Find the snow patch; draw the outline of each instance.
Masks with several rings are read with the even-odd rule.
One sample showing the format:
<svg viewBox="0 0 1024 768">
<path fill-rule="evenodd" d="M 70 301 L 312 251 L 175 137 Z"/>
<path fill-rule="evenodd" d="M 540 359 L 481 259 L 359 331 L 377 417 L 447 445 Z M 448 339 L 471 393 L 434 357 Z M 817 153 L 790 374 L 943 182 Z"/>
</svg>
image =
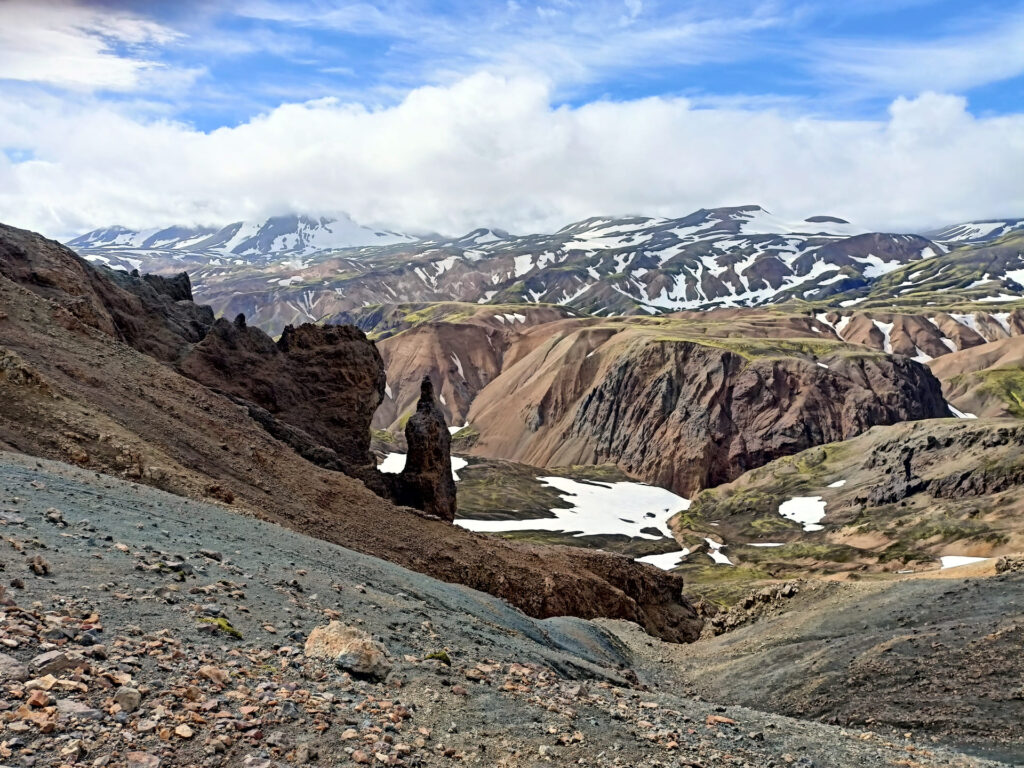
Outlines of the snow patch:
<svg viewBox="0 0 1024 768">
<path fill-rule="evenodd" d="M 825 517 L 825 503 L 819 495 L 811 497 L 794 497 L 779 506 L 779 514 L 786 518 L 802 524 L 804 530 L 809 532 L 823 530 L 823 526 L 818 523 Z"/>
<path fill-rule="evenodd" d="M 690 552 L 689 548 L 678 551 L 665 553 L 645 556 L 636 559 L 636 561 L 650 564 L 667 571 L 673 569 L 679 565 Z"/>
<path fill-rule="evenodd" d="M 401 453 L 388 453 L 384 460 L 379 464 L 377 468 L 380 472 L 385 473 L 397 474 L 402 472 L 405 468 L 407 458 L 407 454 Z M 460 479 L 456 471 L 468 467 L 468 461 L 463 458 L 451 455 L 452 475 L 453 479 L 457 481 Z"/>
<path fill-rule="evenodd" d="M 710 548 L 708 554 L 716 564 L 719 564 L 734 565 L 729 558 L 720 551 L 726 545 L 716 542 L 709 538 L 704 538 Z"/>
<path fill-rule="evenodd" d="M 957 418 L 964 419 L 977 419 L 978 417 L 974 414 L 960 411 L 950 404 L 947 403 L 948 408 L 952 415 Z"/>
<path fill-rule="evenodd" d="M 891 333 L 895 323 L 886 323 L 876 320 L 872 320 L 873 324 L 883 333 L 884 337 L 883 344 L 883 348 L 886 353 L 892 353 L 893 349 L 891 341 Z"/>
<path fill-rule="evenodd" d="M 678 512 L 689 508 L 690 501 L 665 489 L 634 482 L 583 482 L 561 477 L 539 477 L 540 482 L 556 489 L 570 506 L 550 510 L 556 517 L 519 520 L 480 520 L 461 518 L 454 523 L 472 531 L 492 533 L 511 531 L 538 530 L 572 533 L 576 536 L 617 534 L 651 540 L 672 537 L 667 525 L 668 519 Z M 651 528 L 657 529 L 661 535 L 652 535 L 641 530 Z"/>
</svg>

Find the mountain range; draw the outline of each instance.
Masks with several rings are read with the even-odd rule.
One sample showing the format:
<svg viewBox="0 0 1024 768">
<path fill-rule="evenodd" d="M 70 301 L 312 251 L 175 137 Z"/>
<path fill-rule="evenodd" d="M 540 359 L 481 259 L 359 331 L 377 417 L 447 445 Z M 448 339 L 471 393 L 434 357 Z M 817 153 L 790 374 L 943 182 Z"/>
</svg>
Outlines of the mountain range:
<svg viewBox="0 0 1024 768">
<path fill-rule="evenodd" d="M 702 209 L 680 219 L 638 217 L 590 218 L 550 234 L 516 235 L 497 229 L 479 229 L 457 238 L 421 237 L 364 229 L 349 219 L 329 220 L 302 216 L 276 217 L 261 223 L 238 223 L 216 230 L 174 227 L 158 231 L 132 232 L 116 228 L 92 231 L 67 243 L 88 260 L 116 268 L 164 274 L 188 271 L 195 295 L 225 317 L 244 313 L 250 322 L 275 335 L 287 324 L 323 321 L 373 305 L 444 301 L 559 305 L 593 315 L 657 314 L 681 310 L 770 305 L 788 301 L 822 303 L 842 308 L 867 300 L 879 285 L 888 297 L 956 287 L 966 300 L 995 302 L 1020 292 L 1024 262 L 1013 250 L 1024 220 L 965 223 L 927 235 L 868 232 L 838 217 L 820 215 L 788 222 L 757 206 Z M 1012 247 L 998 254 L 987 252 L 979 264 L 965 262 L 961 255 L 1004 244 Z M 892 285 L 893 274 L 902 275 L 899 285 Z"/>
<path fill-rule="evenodd" d="M 135 258 L 156 260 L 161 258 L 188 263 L 251 263 L 267 260 L 301 257 L 328 250 L 373 245 L 386 245 L 415 240 L 410 236 L 361 226 L 346 216 L 331 218 L 292 214 L 272 217 L 262 221 L 241 221 L 218 227 L 175 226 L 137 230 L 116 226 L 93 230 L 68 242 L 70 247 L 91 253 L 94 261 L 102 262 L 101 255 L 108 253 L 115 257 L 125 257 L 128 264 Z"/>
</svg>

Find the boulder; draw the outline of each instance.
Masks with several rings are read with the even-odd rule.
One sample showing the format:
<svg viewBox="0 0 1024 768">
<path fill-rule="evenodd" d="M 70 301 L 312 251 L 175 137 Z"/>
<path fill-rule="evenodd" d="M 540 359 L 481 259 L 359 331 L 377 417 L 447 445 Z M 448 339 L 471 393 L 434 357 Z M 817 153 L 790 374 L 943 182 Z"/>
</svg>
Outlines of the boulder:
<svg viewBox="0 0 1024 768">
<path fill-rule="evenodd" d="M 32 659 L 29 666 L 36 675 L 43 676 L 50 674 L 58 675 L 84 662 L 80 655 L 55 650 L 38 655 Z"/>
<path fill-rule="evenodd" d="M 135 712 L 139 707 L 141 703 L 141 692 L 137 689 L 123 686 L 116 691 L 113 698 L 115 703 L 119 705 L 124 712 L 129 713 Z"/>
<path fill-rule="evenodd" d="M 995 567 L 996 573 L 1024 573 L 1024 554 L 1018 554 L 1014 555 L 1006 555 L 999 558 L 996 563 Z"/>
<path fill-rule="evenodd" d="M 95 709 L 81 702 L 71 699 L 57 699 L 56 704 L 58 715 L 60 719 L 79 719 L 98 720 L 102 718 L 103 714 L 100 710 Z"/>
<path fill-rule="evenodd" d="M 0 683 L 15 682 L 22 682 L 30 678 L 28 667 L 9 655 L 0 653 Z"/>
<path fill-rule="evenodd" d="M 304 652 L 307 658 L 330 660 L 339 667 L 357 677 L 379 680 L 385 679 L 390 672 L 391 664 L 383 647 L 363 631 L 343 624 L 337 621 L 331 621 L 328 625 L 315 627 L 306 640 Z"/>
</svg>

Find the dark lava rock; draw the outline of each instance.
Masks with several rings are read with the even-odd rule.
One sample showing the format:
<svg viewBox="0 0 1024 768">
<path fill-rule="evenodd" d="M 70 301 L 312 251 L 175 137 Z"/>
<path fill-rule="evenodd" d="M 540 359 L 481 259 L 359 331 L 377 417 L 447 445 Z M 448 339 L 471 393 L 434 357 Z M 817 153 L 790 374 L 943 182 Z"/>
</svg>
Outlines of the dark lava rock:
<svg viewBox="0 0 1024 768">
<path fill-rule="evenodd" d="M 456 486 L 452 475 L 450 437 L 445 419 L 435 399 L 432 381 L 426 376 L 421 383 L 421 392 L 416 411 L 410 418 L 405 429 L 408 451 L 405 469 L 396 477 L 388 477 L 386 481 L 396 503 L 414 507 L 449 522 L 454 521 L 456 512 Z"/>
<path fill-rule="evenodd" d="M 208 334 L 180 364 L 181 371 L 198 382 L 256 407 L 249 412 L 272 434 L 290 444 L 311 461 L 358 476 L 376 466 L 370 452 L 370 421 L 384 393 L 385 379 L 383 363 L 375 345 L 354 326 L 287 326 L 276 344 L 264 331 L 247 325 L 242 314 L 234 322 L 218 319 Z"/>
<path fill-rule="evenodd" d="M 565 439 L 579 438 L 594 447 L 594 463 L 610 461 L 647 481 L 686 495 L 730 481 L 748 470 L 817 445 L 849 439 L 874 426 L 911 420 L 945 417 L 948 413 L 939 382 L 924 365 L 899 357 L 875 355 L 829 357 L 827 367 L 797 358 L 762 357 L 749 360 L 735 352 L 690 342 L 653 342 L 638 347 L 619 361 L 578 406 Z M 537 413 L 538 424 L 559 419 L 557 400 L 552 398 L 552 414 Z"/>
</svg>

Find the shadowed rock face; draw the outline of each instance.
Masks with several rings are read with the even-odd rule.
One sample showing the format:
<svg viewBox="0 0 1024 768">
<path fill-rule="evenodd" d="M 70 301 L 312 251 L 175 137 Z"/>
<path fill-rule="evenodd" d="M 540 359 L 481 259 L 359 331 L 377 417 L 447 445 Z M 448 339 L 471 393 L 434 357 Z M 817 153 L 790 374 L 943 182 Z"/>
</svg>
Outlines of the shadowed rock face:
<svg viewBox="0 0 1024 768">
<path fill-rule="evenodd" d="M 287 327 L 277 344 L 261 330 L 246 325 L 244 315 L 234 321 L 218 320 L 204 339 L 196 345 L 180 365 L 182 372 L 204 385 L 258 407 L 278 421 L 300 430 L 316 445 L 329 449 L 343 470 L 351 474 L 372 469 L 375 463 L 370 455 L 370 420 L 385 391 L 383 365 L 375 347 L 362 332 L 351 326 L 318 326 L 307 324 L 297 328 Z"/>
<path fill-rule="evenodd" d="M 94 267 L 58 243 L 26 231 L 0 225 L 0 274 L 53 302 L 62 310 L 58 322 L 69 330 L 84 326 L 92 327 L 162 361 L 171 362 L 177 359 L 189 345 L 201 340 L 215 320 L 211 308 L 193 303 L 189 278 L 185 273 L 168 278 L 133 274 Z"/>
<path fill-rule="evenodd" d="M 287 326 L 277 344 L 260 329 L 248 326 L 241 314 L 232 323 L 220 318 L 208 334 L 181 363 L 181 370 L 191 378 L 236 400 L 269 433 L 292 446 L 301 456 L 325 468 L 341 471 L 363 481 L 372 491 L 401 505 L 415 508 L 450 522 L 455 518 L 456 492 L 451 473 L 450 435 L 428 378 L 424 379 L 417 409 L 406 425 L 408 452 L 406 468 L 400 475 L 380 474 L 370 450 L 370 420 L 384 394 L 384 367 L 376 347 L 354 326 Z"/>
<path fill-rule="evenodd" d="M 456 512 L 456 488 L 452 473 L 450 453 L 450 437 L 444 417 L 435 399 L 432 381 L 426 376 L 421 383 L 421 392 L 416 411 L 408 420 L 405 430 L 408 451 L 405 469 L 397 476 L 386 477 L 391 497 L 396 503 L 415 507 L 449 522 L 454 521 Z"/>
</svg>

